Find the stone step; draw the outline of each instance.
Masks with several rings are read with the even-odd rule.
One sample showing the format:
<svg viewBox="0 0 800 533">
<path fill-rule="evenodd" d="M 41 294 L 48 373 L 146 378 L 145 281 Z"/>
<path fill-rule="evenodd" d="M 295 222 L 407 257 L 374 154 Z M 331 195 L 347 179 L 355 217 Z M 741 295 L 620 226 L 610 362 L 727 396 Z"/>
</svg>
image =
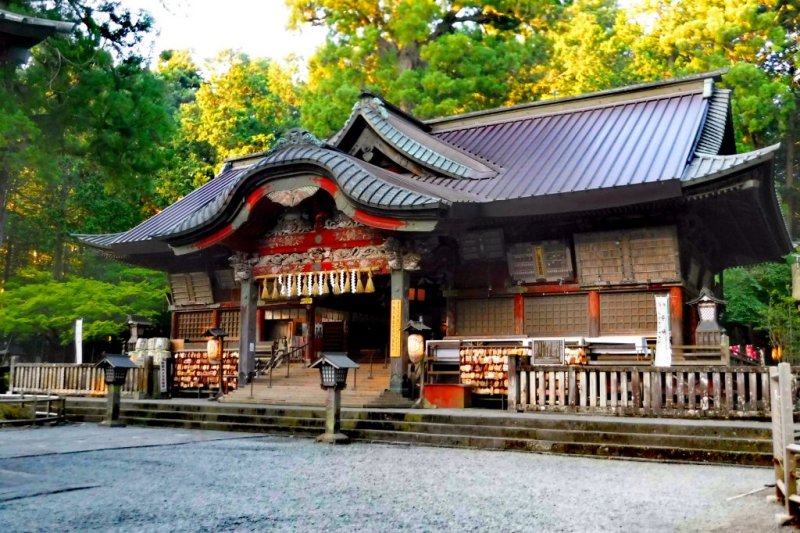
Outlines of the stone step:
<svg viewBox="0 0 800 533">
<path fill-rule="evenodd" d="M 676 462 L 730 464 L 757 466 L 769 466 L 773 463 L 771 453 L 692 448 L 688 449 L 661 446 L 623 445 L 604 442 L 600 443 L 561 442 L 533 439 L 525 439 L 502 437 L 490 437 L 479 435 L 445 435 L 424 433 L 371 430 L 351 430 L 347 433 L 353 440 L 377 443 L 420 445 L 467 448 L 522 451 L 571 455 L 651 460 Z"/>
<path fill-rule="evenodd" d="M 531 451 L 584 455 L 693 462 L 740 464 L 767 466 L 771 464 L 771 438 L 768 429 L 731 424 L 683 424 L 655 419 L 600 419 L 593 417 L 535 417 L 501 413 L 453 412 L 360 409 L 342 411 L 342 428 L 351 438 L 369 442 Z M 151 426 L 265 432 L 284 435 L 313 436 L 324 430 L 324 409 L 290 407 L 167 401 L 123 401 L 120 418 L 124 423 Z M 69 420 L 96 422 L 101 420 L 105 412 L 105 402 L 71 398 L 66 404 Z"/>
<path fill-rule="evenodd" d="M 677 422 L 673 419 L 625 418 L 600 418 L 582 415 L 567 417 L 544 415 L 534 417 L 495 411 L 469 410 L 394 410 L 368 408 L 355 410 L 343 409 L 342 420 L 365 420 L 381 422 L 425 423 L 443 426 L 507 427 L 524 429 L 581 430 L 598 433 L 620 433 L 664 435 L 692 435 L 701 434 L 708 437 L 769 441 L 772 437 L 768 427 L 750 427 L 734 422 L 704 425 L 687 421 Z M 134 401 L 123 401 L 122 410 L 136 409 L 179 411 L 213 416 L 230 413 L 263 416 L 324 417 L 323 408 L 300 408 L 288 405 L 255 405 L 209 402 L 180 403 L 180 401 Z M 68 400 L 71 412 L 89 410 L 102 415 L 105 411 L 105 401 L 75 399 Z"/>
</svg>

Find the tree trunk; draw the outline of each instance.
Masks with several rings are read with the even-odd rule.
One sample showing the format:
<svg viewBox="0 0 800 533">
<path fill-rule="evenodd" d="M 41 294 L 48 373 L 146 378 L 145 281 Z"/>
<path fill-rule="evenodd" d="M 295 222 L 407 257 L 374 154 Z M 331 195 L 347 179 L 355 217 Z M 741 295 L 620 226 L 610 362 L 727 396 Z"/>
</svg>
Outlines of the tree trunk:
<svg viewBox="0 0 800 533">
<path fill-rule="evenodd" d="M 789 115 L 787 123 L 786 148 L 786 175 L 785 179 L 786 183 L 788 219 L 787 224 L 789 232 L 790 238 L 794 239 L 796 234 L 795 230 L 796 226 L 796 193 L 794 183 L 794 156 L 795 131 L 794 113 Z"/>
<path fill-rule="evenodd" d="M 10 175 L 4 165 L 0 161 L 0 248 L 3 248 L 5 241 L 5 228 L 7 208 L 6 207 L 9 188 L 10 190 Z M 8 250 L 4 257 L 7 264 L 9 255 Z"/>
<path fill-rule="evenodd" d="M 65 247 L 67 234 L 66 230 L 67 216 L 67 205 L 70 187 L 68 183 L 63 183 L 59 192 L 58 217 L 56 221 L 54 249 L 53 271 L 53 275 L 56 280 L 62 280 L 65 274 Z"/>
</svg>

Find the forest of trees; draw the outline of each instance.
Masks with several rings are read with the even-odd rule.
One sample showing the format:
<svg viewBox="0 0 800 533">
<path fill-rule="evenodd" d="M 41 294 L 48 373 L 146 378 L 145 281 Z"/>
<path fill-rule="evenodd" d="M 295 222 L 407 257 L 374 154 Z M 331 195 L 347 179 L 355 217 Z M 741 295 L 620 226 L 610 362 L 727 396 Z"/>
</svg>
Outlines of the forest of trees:
<svg viewBox="0 0 800 533">
<path fill-rule="evenodd" d="M 77 23 L 71 35 L 55 35 L 33 49 L 28 64 L 0 66 L 0 339 L 12 337 L 35 353 L 63 351 L 70 343 L 72 322 L 82 315 L 87 339 L 102 340 L 122 333 L 125 314 L 134 313 L 157 319 L 165 313 L 166 280 L 162 274 L 121 266 L 77 245 L 71 234 L 123 232 L 212 178 L 227 157 L 266 150 L 285 131 L 298 125 L 323 138 L 343 125 L 362 87 L 382 95 L 399 107 L 423 118 L 567 96 L 631 84 L 724 69 L 723 83 L 734 90 L 734 121 L 740 151 L 783 142 L 776 171 L 789 225 L 797 236 L 798 202 L 795 149 L 800 133 L 795 117 L 800 92 L 798 6 L 790 0 L 644 0 L 619 3 L 614 0 L 285 0 L 292 15 L 287 25 L 300 31 L 309 24 L 325 26 L 328 38 L 306 65 L 289 65 L 228 50 L 198 66 L 186 50 L 165 51 L 154 65 L 143 56 L 142 43 L 154 23 L 147 14 L 131 11 L 119 0 L 18 0 L 0 3 L 7 10 Z M 726 320 L 752 331 L 761 331 L 800 354 L 800 320 L 792 298 L 789 258 L 785 264 L 765 265 L 725 273 Z"/>
</svg>

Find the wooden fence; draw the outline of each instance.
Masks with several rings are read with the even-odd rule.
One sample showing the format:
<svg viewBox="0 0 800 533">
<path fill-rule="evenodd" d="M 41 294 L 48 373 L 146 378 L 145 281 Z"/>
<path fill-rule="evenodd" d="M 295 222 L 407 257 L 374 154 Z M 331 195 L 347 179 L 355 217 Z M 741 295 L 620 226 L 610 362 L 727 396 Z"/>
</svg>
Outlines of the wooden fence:
<svg viewBox="0 0 800 533">
<path fill-rule="evenodd" d="M 538 411 L 589 412 L 601 414 L 651 415 L 685 417 L 764 417 L 770 414 L 770 383 L 768 369 L 764 367 L 683 366 L 662 368 L 621 366 L 568 366 L 516 365 L 513 357 L 509 359 L 509 409 L 513 411 Z"/>
<path fill-rule="evenodd" d="M 12 363 L 10 379 L 10 392 L 20 394 L 53 394 L 69 396 L 102 396 L 106 394 L 105 371 L 90 364 Z M 147 389 L 147 375 L 143 368 L 135 368 L 128 371 L 122 393 L 129 396 L 137 397 L 144 394 Z"/>
<path fill-rule="evenodd" d="M 776 500 L 784 506 L 784 513 L 777 515 L 778 523 L 782 525 L 800 518 L 800 494 L 798 494 L 798 476 L 797 472 L 800 454 L 800 446 L 794 442 L 794 423 L 793 416 L 794 398 L 792 392 L 792 384 L 793 378 L 789 364 L 783 363 L 770 369 L 771 394 L 773 407 L 772 416 L 773 451 L 773 460 L 775 479 Z"/>
<path fill-rule="evenodd" d="M 25 418 L 0 419 L 0 427 L 6 426 L 25 425 L 33 425 L 51 423 L 59 423 L 65 421 L 65 398 L 62 396 L 19 395 L 5 394 L 0 396 L 0 405 L 19 407 Z"/>
</svg>

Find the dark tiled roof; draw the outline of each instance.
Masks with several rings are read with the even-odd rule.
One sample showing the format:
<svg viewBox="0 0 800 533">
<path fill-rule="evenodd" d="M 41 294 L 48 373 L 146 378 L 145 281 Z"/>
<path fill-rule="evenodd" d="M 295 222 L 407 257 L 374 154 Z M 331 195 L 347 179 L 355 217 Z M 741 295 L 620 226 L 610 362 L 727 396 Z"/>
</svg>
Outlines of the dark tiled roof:
<svg viewBox="0 0 800 533">
<path fill-rule="evenodd" d="M 708 104 L 702 92 L 653 98 L 641 101 L 631 101 L 512 120 L 443 130 L 433 133 L 443 140 L 469 152 L 494 162 L 503 168 L 498 177 L 492 180 L 447 182 L 438 177 L 430 180 L 435 183 L 448 183 L 450 187 L 479 195 L 486 201 L 570 193 L 606 188 L 645 184 L 681 178 Z"/>
<path fill-rule="evenodd" d="M 437 221 L 450 206 L 453 218 L 483 213 L 479 216 L 502 216 L 511 209 L 518 216 L 622 206 L 643 201 L 681 197 L 682 188 L 709 181 L 768 160 L 773 154 L 775 146 L 748 154 L 722 155 L 733 148 L 729 118 L 730 92 L 713 86 L 714 74 L 678 81 L 672 81 L 466 115 L 422 123 L 372 95 L 364 95 L 344 129 L 331 140 L 336 146 L 327 145 L 303 132 L 289 132 L 271 152 L 244 158 L 199 189 L 126 233 L 102 236 L 80 236 L 83 242 L 102 247 L 157 238 L 170 243 L 211 227 L 241 205 L 241 199 L 260 183 L 305 171 L 330 177 L 353 205 L 401 217 L 406 215 Z M 400 155 L 415 163 L 414 173 L 395 173 L 348 155 L 360 136 L 366 127 Z"/>
<path fill-rule="evenodd" d="M 117 234 L 113 241 L 104 243 L 106 246 L 119 243 L 149 240 L 154 236 L 167 234 L 187 220 L 195 216 L 209 205 L 229 196 L 239 179 L 248 170 L 245 168 L 226 170 L 204 185 L 127 232 Z M 92 243 L 82 238 L 82 242 Z"/>
</svg>

